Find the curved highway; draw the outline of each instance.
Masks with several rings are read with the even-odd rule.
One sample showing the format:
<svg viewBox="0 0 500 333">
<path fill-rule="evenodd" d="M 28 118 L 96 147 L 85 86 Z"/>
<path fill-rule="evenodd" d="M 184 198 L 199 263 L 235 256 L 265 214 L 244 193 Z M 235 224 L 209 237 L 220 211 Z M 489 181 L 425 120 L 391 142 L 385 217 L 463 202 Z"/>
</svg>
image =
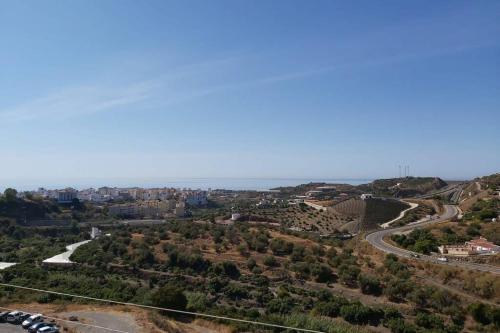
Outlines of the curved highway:
<svg viewBox="0 0 500 333">
<path fill-rule="evenodd" d="M 458 210 L 456 206 L 452 205 L 444 205 L 444 213 L 435 218 L 417 223 L 409 224 L 401 227 L 381 230 L 366 235 L 366 239 L 371 245 L 380 250 L 387 253 L 391 253 L 397 255 L 397 256 L 430 262 L 437 264 L 452 266 L 463 268 L 500 274 L 500 267 L 483 264 L 478 264 L 467 262 L 463 262 L 451 260 L 446 262 L 437 260 L 437 257 L 419 254 L 416 258 L 416 253 L 395 246 L 385 242 L 384 237 L 398 232 L 402 232 L 422 227 L 431 224 L 442 222 L 452 218 L 458 214 Z"/>
</svg>

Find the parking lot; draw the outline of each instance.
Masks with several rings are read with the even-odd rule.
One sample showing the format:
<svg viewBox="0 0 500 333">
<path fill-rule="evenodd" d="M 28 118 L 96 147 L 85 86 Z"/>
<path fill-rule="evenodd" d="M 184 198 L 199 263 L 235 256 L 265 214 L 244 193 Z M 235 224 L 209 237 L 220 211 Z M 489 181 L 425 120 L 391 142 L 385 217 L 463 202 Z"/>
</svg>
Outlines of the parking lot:
<svg viewBox="0 0 500 333">
<path fill-rule="evenodd" d="M 56 314 L 52 313 L 48 314 L 52 316 L 56 316 L 62 320 L 62 321 L 57 322 L 59 330 L 62 333 L 68 328 L 72 328 L 76 333 L 102 333 L 106 331 L 101 327 L 104 327 L 121 332 L 140 333 L 143 331 L 136 321 L 136 318 L 130 313 L 114 311 L 78 310 L 76 311 L 70 311 L 60 312 Z M 27 330 L 23 329 L 20 324 L 16 325 L 8 323 L 0 323 L 0 333 L 27 333 Z M 72 317 L 76 319 L 76 321 L 67 321 Z M 38 314 L 41 311 L 30 311 Z M 50 322 L 46 317 L 45 322 Z"/>
<path fill-rule="evenodd" d="M 14 325 L 6 323 L 0 323 L 0 333 L 26 333 L 26 329 L 25 331 L 20 325 Z"/>
</svg>

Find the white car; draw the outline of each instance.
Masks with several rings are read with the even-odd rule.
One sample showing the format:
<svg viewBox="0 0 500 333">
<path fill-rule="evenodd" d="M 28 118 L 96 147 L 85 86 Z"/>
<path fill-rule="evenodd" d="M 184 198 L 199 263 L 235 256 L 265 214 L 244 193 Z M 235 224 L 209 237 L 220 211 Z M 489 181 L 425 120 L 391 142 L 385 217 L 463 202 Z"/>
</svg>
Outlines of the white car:
<svg viewBox="0 0 500 333">
<path fill-rule="evenodd" d="M 34 314 L 32 315 L 22 322 L 22 326 L 23 328 L 27 328 L 31 326 L 36 323 L 43 321 L 43 316 L 40 314 Z"/>
<path fill-rule="evenodd" d="M 10 312 L 6 317 L 6 321 L 10 323 L 15 323 L 23 316 L 23 312 L 17 311 L 12 311 L 14 312 Z"/>
<path fill-rule="evenodd" d="M 448 262 L 448 259 L 445 257 L 440 257 L 436 259 L 439 261 L 446 262 Z"/>
<path fill-rule="evenodd" d="M 53 326 L 48 326 L 41 328 L 36 332 L 39 333 L 59 333 L 59 329 L 57 327 Z"/>
</svg>

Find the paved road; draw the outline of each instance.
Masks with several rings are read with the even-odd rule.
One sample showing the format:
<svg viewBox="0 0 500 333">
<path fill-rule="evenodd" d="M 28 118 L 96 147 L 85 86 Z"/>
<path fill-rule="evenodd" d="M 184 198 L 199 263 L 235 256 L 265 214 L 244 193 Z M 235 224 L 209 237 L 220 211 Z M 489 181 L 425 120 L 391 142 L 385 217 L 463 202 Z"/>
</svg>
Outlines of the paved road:
<svg viewBox="0 0 500 333">
<path fill-rule="evenodd" d="M 412 257 L 413 252 L 394 246 L 384 241 L 384 237 L 398 232 L 402 232 L 422 227 L 431 224 L 442 222 L 450 219 L 458 214 L 458 209 L 453 205 L 444 205 L 445 212 L 437 218 L 417 223 L 410 224 L 402 227 L 382 230 L 371 233 L 366 236 L 366 240 L 373 246 L 382 251 L 388 253 L 392 253 L 398 256 L 445 265 L 469 269 L 489 272 L 497 274 L 500 274 L 500 267 L 482 264 L 478 264 L 467 262 L 462 262 L 451 260 L 447 262 L 438 261 L 436 257 L 421 254 L 419 258 Z"/>
<path fill-rule="evenodd" d="M 435 196 L 443 196 L 445 195 L 449 197 L 451 203 L 457 203 L 465 185 L 465 184 L 461 183 L 460 184 L 452 185 L 447 186 L 437 191 L 415 197 L 417 199 L 429 199 L 434 197 Z"/>
</svg>

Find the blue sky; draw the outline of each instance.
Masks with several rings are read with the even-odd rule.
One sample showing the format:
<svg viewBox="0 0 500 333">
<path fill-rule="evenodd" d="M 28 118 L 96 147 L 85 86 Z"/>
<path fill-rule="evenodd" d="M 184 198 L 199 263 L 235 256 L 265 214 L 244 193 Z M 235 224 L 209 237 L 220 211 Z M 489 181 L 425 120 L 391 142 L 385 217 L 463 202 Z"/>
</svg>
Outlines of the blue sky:
<svg viewBox="0 0 500 333">
<path fill-rule="evenodd" d="M 53 179 L 167 177 L 264 177 L 371 178 L 396 176 L 399 164 L 409 164 L 413 175 L 435 175 L 447 178 L 466 178 L 500 171 L 500 2 L 494 1 L 117 1 L 4 1 L 0 2 L 0 180 L 36 179 L 48 182 Z"/>
</svg>

